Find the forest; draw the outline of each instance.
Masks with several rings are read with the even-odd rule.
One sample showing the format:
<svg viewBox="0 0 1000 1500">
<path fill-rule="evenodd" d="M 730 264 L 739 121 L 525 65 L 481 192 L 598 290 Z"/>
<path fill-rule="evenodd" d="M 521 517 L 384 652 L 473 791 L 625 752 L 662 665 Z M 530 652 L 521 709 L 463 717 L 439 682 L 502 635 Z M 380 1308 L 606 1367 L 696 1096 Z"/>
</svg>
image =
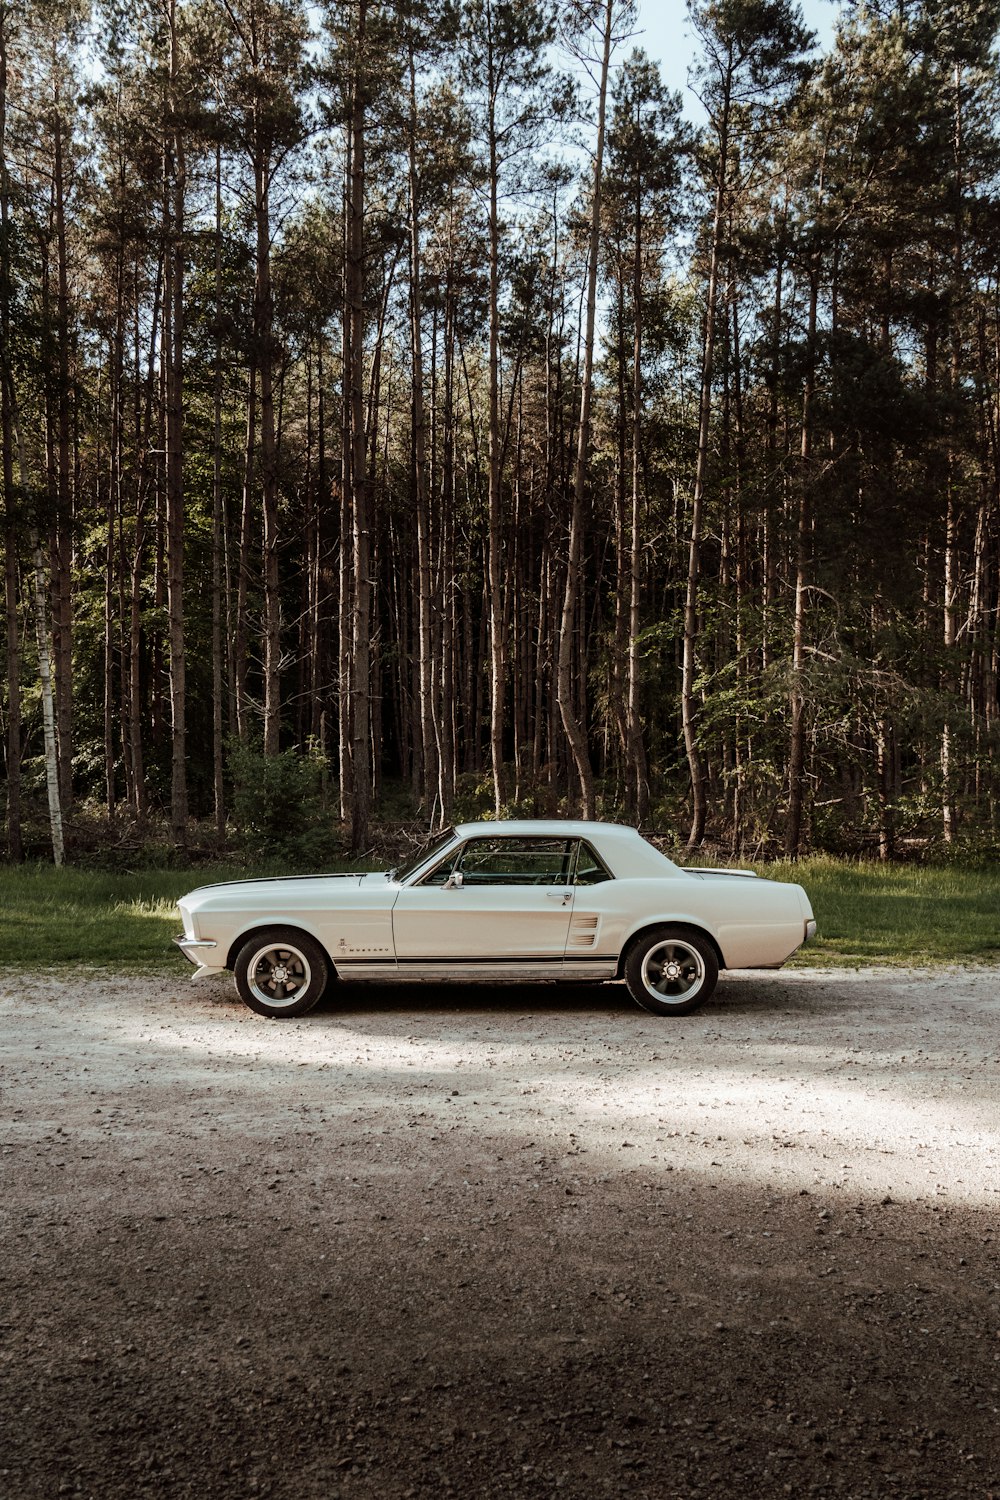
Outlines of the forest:
<svg viewBox="0 0 1000 1500">
<path fill-rule="evenodd" d="M 790 0 L 690 0 L 691 101 L 667 89 L 623 0 L 0 0 L 0 522 L 4 569 L 5 858 L 73 859 L 149 844 L 175 857 L 231 846 L 306 855 L 310 838 L 362 855 L 389 824 L 431 830 L 460 817 L 579 815 L 631 821 L 683 849 L 765 858 L 819 850 L 878 858 L 993 856 L 1000 847 L 1000 142 L 996 7 L 982 0 L 862 0 L 844 5 L 825 53 Z"/>
</svg>

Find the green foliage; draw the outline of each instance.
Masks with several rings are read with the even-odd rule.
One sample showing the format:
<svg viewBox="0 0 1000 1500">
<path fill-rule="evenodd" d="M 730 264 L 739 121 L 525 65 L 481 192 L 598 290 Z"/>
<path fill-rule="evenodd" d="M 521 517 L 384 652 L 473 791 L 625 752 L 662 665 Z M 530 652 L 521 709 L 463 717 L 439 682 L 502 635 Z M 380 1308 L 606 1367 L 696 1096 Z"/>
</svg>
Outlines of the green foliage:
<svg viewBox="0 0 1000 1500">
<path fill-rule="evenodd" d="M 289 0 L 178 9 L 176 80 L 171 84 L 170 14 L 115 2 L 88 21 L 86 48 L 65 7 L 15 6 L 2 22 L 10 51 L 0 234 L 0 359 L 10 433 L 0 474 L 0 549 L 12 551 L 10 642 L 20 641 L 22 846 L 39 856 L 48 846 L 42 724 L 28 538 L 39 527 L 50 612 L 64 760 L 73 755 L 68 858 L 181 864 L 215 850 L 214 710 L 228 732 L 263 699 L 264 556 L 276 561 L 280 599 L 281 744 L 334 743 L 370 686 L 381 822 L 426 826 L 438 805 L 421 746 L 426 682 L 459 818 L 492 817 L 490 557 L 503 555 L 505 813 L 541 817 L 579 810 L 555 686 L 578 401 L 582 242 L 595 122 L 576 87 L 577 151 L 551 150 L 575 91 L 553 72 L 555 34 L 582 52 L 599 6 L 542 0 L 418 0 L 361 10 Z M 596 373 L 581 598 L 572 669 L 604 814 L 629 818 L 645 804 L 634 737 L 623 733 L 628 633 L 638 632 L 635 691 L 654 827 L 684 830 L 691 787 L 678 710 L 710 245 L 716 243 L 718 285 L 694 653 L 695 730 L 716 843 L 758 854 L 784 847 L 793 702 L 803 704 L 803 844 L 844 855 L 918 847 L 943 861 L 991 855 L 1000 825 L 997 648 L 1000 438 L 991 415 L 999 382 L 997 9 L 976 0 L 845 6 L 820 64 L 793 0 L 690 0 L 702 128 L 693 128 L 654 61 L 624 42 L 614 52 L 601 199 L 602 355 Z M 370 684 L 350 684 L 353 532 L 344 356 L 353 345 L 342 130 L 356 105 L 365 111 L 363 354 L 373 590 Z M 310 755 L 265 760 L 234 746 L 225 767 L 226 803 L 244 855 L 318 864 L 336 847 Z M 187 830 L 175 849 L 163 817 L 173 794 L 169 578 L 173 547 L 164 531 L 168 258 L 183 251 L 183 579 Z M 164 196 L 181 139 L 186 159 L 182 244 Z M 413 334 L 424 360 L 427 453 L 418 457 Z M 546 748 L 538 778 L 513 772 L 514 733 Z M 430 573 L 421 575 L 416 478 L 425 465 Z M 419 671 L 421 594 L 430 588 L 430 675 Z M 263 554 L 263 490 L 274 482 L 277 535 Z M 142 744 L 141 788 L 132 778 L 132 727 Z M 272 369 L 274 410 L 264 418 L 264 367 Z M 147 808 L 140 828 L 125 826 L 126 802 Z M 4 728 L 17 722 L 1 683 Z M 275 423 L 274 474 L 263 439 Z"/>
<path fill-rule="evenodd" d="M 304 754 L 291 748 L 276 756 L 266 756 L 253 748 L 231 741 L 229 763 L 233 781 L 233 817 L 241 850 L 254 861 L 279 861 L 302 868 L 329 857 L 338 849 L 330 818 L 323 805 L 322 782 L 325 760 L 313 747 Z"/>
</svg>

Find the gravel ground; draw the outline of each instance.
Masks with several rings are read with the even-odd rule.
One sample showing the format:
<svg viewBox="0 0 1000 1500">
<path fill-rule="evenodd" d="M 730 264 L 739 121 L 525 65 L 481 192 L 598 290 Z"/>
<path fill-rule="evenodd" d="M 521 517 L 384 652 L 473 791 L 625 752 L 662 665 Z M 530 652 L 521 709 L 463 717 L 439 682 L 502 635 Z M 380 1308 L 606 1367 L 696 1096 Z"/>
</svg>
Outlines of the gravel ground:
<svg viewBox="0 0 1000 1500">
<path fill-rule="evenodd" d="M 5 1040 L 1 1491 L 12 1500 L 137 1497 L 546 1497 L 987 1497 L 1000 1495 L 1000 1087 L 1000 971 L 809 971 L 723 977 L 715 1000 L 694 1017 L 660 1021 L 633 1007 L 621 987 L 497 989 L 351 987 L 302 1022 L 267 1022 L 240 1006 L 227 982 L 41 975 L 0 985 Z"/>
</svg>

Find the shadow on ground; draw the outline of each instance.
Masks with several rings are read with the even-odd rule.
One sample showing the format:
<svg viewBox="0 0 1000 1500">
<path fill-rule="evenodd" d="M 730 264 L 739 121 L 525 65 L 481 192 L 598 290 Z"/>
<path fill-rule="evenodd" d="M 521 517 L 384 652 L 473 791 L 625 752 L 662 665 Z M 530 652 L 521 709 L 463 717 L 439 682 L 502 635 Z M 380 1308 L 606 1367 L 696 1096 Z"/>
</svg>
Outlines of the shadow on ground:
<svg viewBox="0 0 1000 1500">
<path fill-rule="evenodd" d="M 727 1053 L 788 1124 L 782 1140 L 736 1094 L 738 1079 L 705 1063 L 720 1045 L 715 1016 L 685 1023 L 691 1054 L 616 991 L 570 990 L 478 992 L 473 1011 L 461 992 L 359 988 L 300 1025 L 260 1022 L 219 993 L 140 992 L 127 985 L 68 1024 L 60 995 L 51 989 L 8 1015 L 10 1132 L 2 1289 L 3 1491 L 18 1500 L 276 1496 L 284 1500 L 637 1496 L 657 1500 L 818 1495 L 860 1500 L 985 1500 L 996 1492 L 1000 1354 L 995 1215 L 975 1193 L 893 1195 L 852 1181 L 838 1168 L 850 1133 L 833 1134 L 837 1098 L 810 1142 L 795 1134 L 809 1089 L 787 1093 L 793 1061 L 826 1043 L 822 1002 L 803 1026 L 796 979 L 734 997 L 741 1049 Z M 848 1026 L 837 1063 L 857 1051 Z M 823 997 L 810 979 L 802 1005 Z"/>
<path fill-rule="evenodd" d="M 996 1484 L 997 1348 L 984 1217 L 862 1202 L 826 1220 L 812 1198 L 777 1199 L 638 1177 L 571 1193 L 556 1169 L 527 1185 L 499 1170 L 401 1192 L 399 1175 L 348 1177 L 317 1192 L 304 1159 L 286 1160 L 265 1208 L 251 1170 L 219 1191 L 211 1213 L 146 1216 L 129 1203 L 127 1166 L 118 1192 L 86 1215 L 19 1221 L 16 1258 L 6 1263 L 5 1397 L 5 1492 L 26 1500 L 57 1495 L 289 1496 L 574 1495 L 701 1496 L 705 1495 L 989 1496 Z"/>
</svg>

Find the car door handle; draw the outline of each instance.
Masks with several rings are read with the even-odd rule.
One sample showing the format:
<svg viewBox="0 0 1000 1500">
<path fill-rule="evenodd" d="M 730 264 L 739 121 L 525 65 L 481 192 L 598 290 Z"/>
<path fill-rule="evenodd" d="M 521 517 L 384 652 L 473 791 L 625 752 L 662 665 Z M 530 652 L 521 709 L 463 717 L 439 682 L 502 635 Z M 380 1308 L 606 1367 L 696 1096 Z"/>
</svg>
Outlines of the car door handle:
<svg viewBox="0 0 1000 1500">
<path fill-rule="evenodd" d="M 570 900 L 573 892 L 569 890 L 554 889 L 556 890 L 546 890 L 546 895 L 548 899 L 560 902 L 564 904 Z"/>
</svg>

